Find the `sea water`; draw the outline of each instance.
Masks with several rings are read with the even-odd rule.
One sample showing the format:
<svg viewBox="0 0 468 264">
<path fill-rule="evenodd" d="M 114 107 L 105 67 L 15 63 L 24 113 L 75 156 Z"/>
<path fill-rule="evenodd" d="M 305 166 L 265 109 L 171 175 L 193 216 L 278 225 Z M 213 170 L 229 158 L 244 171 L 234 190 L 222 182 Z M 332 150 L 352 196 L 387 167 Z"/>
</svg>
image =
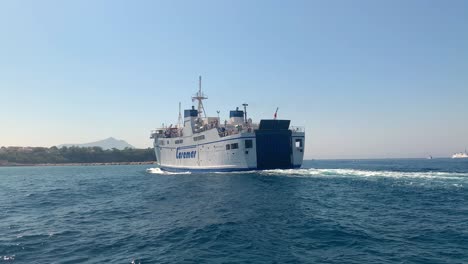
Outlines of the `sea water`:
<svg viewBox="0 0 468 264">
<path fill-rule="evenodd" d="M 305 161 L 302 169 L 259 171 L 232 173 L 167 173 L 151 166 L 0 167 L 0 263 L 468 263 L 468 160 L 433 159 L 429 160 L 379 160 Z"/>
</svg>

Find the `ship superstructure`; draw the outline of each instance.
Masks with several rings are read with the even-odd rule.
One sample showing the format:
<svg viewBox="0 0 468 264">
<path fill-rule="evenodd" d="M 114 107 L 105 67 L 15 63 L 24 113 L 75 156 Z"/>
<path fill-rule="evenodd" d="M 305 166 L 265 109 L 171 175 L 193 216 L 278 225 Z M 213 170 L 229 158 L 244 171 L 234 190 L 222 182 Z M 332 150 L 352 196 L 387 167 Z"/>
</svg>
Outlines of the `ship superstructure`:
<svg viewBox="0 0 468 264">
<path fill-rule="evenodd" d="M 265 169 L 285 169 L 301 167 L 305 148 L 305 132 L 303 127 L 290 127 L 290 120 L 282 120 L 276 119 L 276 111 L 274 119 L 263 119 L 258 123 L 254 123 L 251 118 L 247 117 L 247 104 L 241 104 L 245 107 L 241 110 L 237 107 L 229 112 L 229 120 L 221 122 L 219 117 L 207 117 L 204 109 L 203 102 L 208 97 L 202 92 L 200 76 L 198 92 L 192 97 L 192 101 L 198 101 L 198 107 L 184 110 L 184 117 L 182 121 L 179 103 L 179 121 L 177 126 L 162 127 L 151 132 L 158 165 L 164 170 L 173 171 L 229 171 Z"/>
<path fill-rule="evenodd" d="M 452 158 L 456 159 L 457 158 L 468 158 L 468 154 L 466 149 L 466 147 L 464 152 L 462 152 L 456 153 L 452 155 Z"/>
</svg>

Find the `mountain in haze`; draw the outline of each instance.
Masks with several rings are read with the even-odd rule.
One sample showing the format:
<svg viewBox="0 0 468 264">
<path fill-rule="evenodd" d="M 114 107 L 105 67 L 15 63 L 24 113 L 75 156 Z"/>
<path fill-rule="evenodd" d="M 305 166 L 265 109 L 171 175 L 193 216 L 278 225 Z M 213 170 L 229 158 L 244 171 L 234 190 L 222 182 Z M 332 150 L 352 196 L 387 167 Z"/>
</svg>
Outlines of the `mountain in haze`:
<svg viewBox="0 0 468 264">
<path fill-rule="evenodd" d="M 121 150 L 127 148 L 136 148 L 123 140 L 119 140 L 112 137 L 109 137 L 109 138 L 93 142 L 80 144 L 63 144 L 58 146 L 59 148 L 64 146 L 69 147 L 73 146 L 84 147 L 92 147 L 97 146 L 102 148 L 103 149 L 110 149 L 115 148 Z"/>
</svg>

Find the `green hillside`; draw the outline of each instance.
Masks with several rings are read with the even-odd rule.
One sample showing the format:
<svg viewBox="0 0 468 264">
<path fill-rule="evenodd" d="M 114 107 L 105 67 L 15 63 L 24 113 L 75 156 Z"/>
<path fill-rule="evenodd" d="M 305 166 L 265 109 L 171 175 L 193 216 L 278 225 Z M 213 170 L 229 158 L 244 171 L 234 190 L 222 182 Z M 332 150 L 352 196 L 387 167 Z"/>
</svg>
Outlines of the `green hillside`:
<svg viewBox="0 0 468 264">
<path fill-rule="evenodd" d="M 54 163 L 58 164 L 65 163 L 100 163 L 123 162 L 141 162 L 154 161 L 156 160 L 153 149 L 149 148 L 145 149 L 140 149 L 126 148 L 122 150 L 115 149 L 104 150 L 100 147 L 64 147 L 58 148 L 54 146 L 49 148 L 41 147 L 0 147 L 0 164 L 9 164 L 13 163 L 24 164 L 35 164 Z"/>
</svg>

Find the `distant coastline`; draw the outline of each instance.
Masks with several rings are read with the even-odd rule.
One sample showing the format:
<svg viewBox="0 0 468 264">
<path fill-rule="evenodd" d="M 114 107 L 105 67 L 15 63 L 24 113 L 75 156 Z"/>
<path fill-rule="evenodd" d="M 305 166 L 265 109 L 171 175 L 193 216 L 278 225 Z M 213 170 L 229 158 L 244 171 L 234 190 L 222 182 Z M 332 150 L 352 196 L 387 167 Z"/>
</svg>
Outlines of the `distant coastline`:
<svg viewBox="0 0 468 264">
<path fill-rule="evenodd" d="M 122 150 L 116 149 L 107 149 L 105 150 L 100 147 L 64 147 L 59 148 L 55 147 L 46 148 L 42 147 L 0 147 L 0 166 L 4 167 L 7 166 L 86 166 L 109 165 L 121 165 L 150 164 L 155 163 L 156 159 L 152 148 L 142 149 L 126 148 Z"/>
<path fill-rule="evenodd" d="M 32 166 L 37 167 L 44 166 L 99 166 L 120 165 L 145 165 L 156 164 L 156 162 L 154 161 L 143 161 L 139 162 L 101 162 L 79 163 L 41 163 L 37 164 L 31 163 L 30 164 L 24 163 L 10 163 L 6 162 L 0 163 L 0 167 L 25 167 Z"/>
</svg>

